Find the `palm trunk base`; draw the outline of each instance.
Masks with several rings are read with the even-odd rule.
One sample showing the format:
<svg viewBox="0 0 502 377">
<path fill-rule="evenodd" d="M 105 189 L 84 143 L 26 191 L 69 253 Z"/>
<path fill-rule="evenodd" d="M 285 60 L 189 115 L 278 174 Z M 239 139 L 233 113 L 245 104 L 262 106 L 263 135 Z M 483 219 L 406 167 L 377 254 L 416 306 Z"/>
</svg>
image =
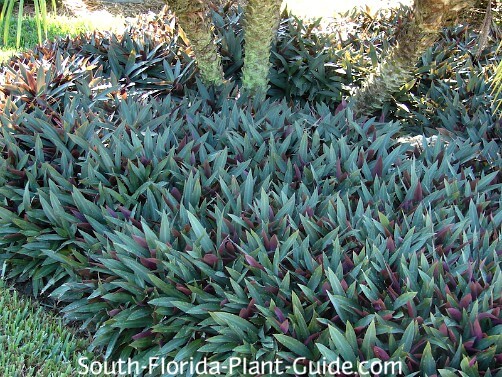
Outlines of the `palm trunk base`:
<svg viewBox="0 0 502 377">
<path fill-rule="evenodd" d="M 435 43 L 438 38 L 441 28 L 454 21 L 459 12 L 472 6 L 475 0 L 415 0 L 413 12 L 403 31 L 398 37 L 397 44 L 391 51 L 387 58 L 380 63 L 375 73 L 368 78 L 362 86 L 354 95 L 351 100 L 351 106 L 356 116 L 371 115 L 382 108 L 384 104 L 392 99 L 392 95 L 399 91 L 401 87 L 413 77 L 413 72 L 417 61 L 426 50 Z"/>
<path fill-rule="evenodd" d="M 210 18 L 208 17 L 209 9 L 208 2 L 201 0 L 169 0 L 168 4 L 175 13 L 181 27 L 192 45 L 196 58 L 197 63 L 204 83 L 210 85 L 220 85 L 224 83 L 224 76 L 220 56 L 213 38 L 212 25 Z"/>
<path fill-rule="evenodd" d="M 270 68 L 270 53 L 272 42 L 274 41 L 280 21 L 280 8 L 282 1 L 278 0 L 249 0 L 245 9 L 245 52 L 242 83 L 243 81 L 243 89 L 253 94 L 265 96 L 268 86 L 268 75 Z"/>
</svg>

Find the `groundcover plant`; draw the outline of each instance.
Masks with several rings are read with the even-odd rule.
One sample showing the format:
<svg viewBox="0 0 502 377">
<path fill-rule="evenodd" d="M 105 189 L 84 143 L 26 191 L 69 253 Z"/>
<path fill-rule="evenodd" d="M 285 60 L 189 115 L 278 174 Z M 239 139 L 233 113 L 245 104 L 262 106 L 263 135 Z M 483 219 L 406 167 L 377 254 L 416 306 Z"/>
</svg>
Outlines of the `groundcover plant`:
<svg viewBox="0 0 502 377">
<path fill-rule="evenodd" d="M 242 95 L 239 88 L 245 50 L 239 9 L 213 15 L 226 84 L 206 87 L 200 80 L 186 39 L 171 15 L 139 25 L 120 36 L 102 33 L 58 40 L 12 59 L 1 70 L 0 259 L 10 280 L 30 285 L 33 295 L 58 301 L 66 318 L 92 334 L 92 349 L 97 361 L 128 361 L 146 367 L 137 374 L 170 375 L 158 361 L 199 364 L 206 362 L 225 375 L 279 375 L 252 369 L 254 360 L 290 375 L 331 375 L 322 365 L 332 363 L 349 366 L 337 375 L 369 372 L 382 376 L 399 374 L 378 369 L 382 362 L 396 362 L 405 376 L 500 376 L 502 360 L 501 317 L 501 164 L 500 123 L 489 98 L 489 67 L 497 65 L 496 42 L 492 40 L 476 61 L 470 52 L 477 35 L 465 25 L 444 29 L 438 42 L 426 50 L 413 77 L 375 117 L 357 117 L 344 99 L 359 86 L 393 43 L 408 9 L 400 9 L 374 17 L 358 12 L 349 15 L 356 24 L 345 40 L 323 32 L 318 23 L 310 24 L 292 18 L 282 19 L 271 55 L 267 97 Z M 202 375 L 188 366 L 172 375 Z M 89 371 L 92 360 L 86 359 L 81 366 Z"/>
</svg>

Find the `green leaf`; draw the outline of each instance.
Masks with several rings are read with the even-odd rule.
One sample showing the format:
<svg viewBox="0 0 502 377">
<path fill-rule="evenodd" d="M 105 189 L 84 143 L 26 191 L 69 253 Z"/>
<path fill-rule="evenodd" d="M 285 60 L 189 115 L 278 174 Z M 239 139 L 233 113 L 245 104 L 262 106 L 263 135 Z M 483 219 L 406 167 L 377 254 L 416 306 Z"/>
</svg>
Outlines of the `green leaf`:
<svg viewBox="0 0 502 377">
<path fill-rule="evenodd" d="M 400 343 L 403 347 L 404 351 L 409 353 L 410 352 L 414 342 L 415 333 L 417 332 L 417 325 L 416 321 L 412 321 L 407 327 L 401 339 Z"/>
<path fill-rule="evenodd" d="M 372 320 L 366 331 L 363 341 L 362 346 L 362 350 L 366 358 L 367 359 L 368 359 L 372 358 L 373 354 L 373 347 L 375 344 L 377 339 L 376 336 L 376 329 L 375 322 L 376 321 Z"/>
<path fill-rule="evenodd" d="M 213 312 L 209 314 L 215 321 L 221 325 L 230 325 L 235 328 L 243 330 L 251 334 L 257 334 L 258 330 L 252 323 L 236 315 L 230 313 L 222 312 Z"/>
<path fill-rule="evenodd" d="M 174 350 L 187 343 L 187 339 L 182 337 L 178 338 L 175 338 L 171 340 L 162 347 L 159 352 L 159 355 L 167 355 Z"/>
<path fill-rule="evenodd" d="M 458 377 L 456 373 L 451 370 L 445 369 L 439 369 L 438 371 L 441 377 Z"/>
<path fill-rule="evenodd" d="M 307 347 L 301 342 L 289 336 L 280 334 L 274 334 L 274 336 L 277 340 L 280 343 L 288 349 L 297 355 L 297 356 L 304 357 L 309 360 L 313 360 L 313 356 L 311 352 L 308 347 Z"/>
<path fill-rule="evenodd" d="M 327 361 L 328 362 L 336 362 L 339 358 L 338 354 L 335 353 L 335 352 L 324 345 L 320 343 L 316 343 L 316 345 L 319 350 L 321 354 Z"/>
<path fill-rule="evenodd" d="M 379 220 L 382 225 L 385 229 L 390 229 L 390 223 L 389 219 L 383 214 L 384 213 L 378 212 Z"/>
<path fill-rule="evenodd" d="M 339 353 L 344 360 L 355 364 L 356 360 L 356 355 L 348 340 L 345 337 L 342 332 L 333 326 L 329 325 L 329 331 L 330 337 L 334 344 L 335 348 Z"/>
<path fill-rule="evenodd" d="M 394 302 L 393 309 L 396 310 L 410 301 L 417 295 L 417 292 L 408 292 L 399 296 Z"/>
<path fill-rule="evenodd" d="M 101 219 L 101 211 L 98 206 L 93 203 L 85 198 L 78 188 L 74 186 L 73 189 L 72 196 L 76 206 L 83 215 L 87 215 L 97 220 Z"/>
<path fill-rule="evenodd" d="M 436 362 L 433 357 L 432 354 L 431 346 L 429 342 L 427 342 L 427 344 L 423 352 L 420 364 L 420 370 L 427 376 L 431 376 L 436 374 L 437 373 L 436 366 Z"/>
<path fill-rule="evenodd" d="M 346 326 L 345 337 L 355 353 L 358 349 L 357 337 L 355 333 L 354 329 L 351 323 L 350 322 L 346 322 Z"/>
<path fill-rule="evenodd" d="M 205 228 L 195 216 L 187 210 L 188 217 L 193 230 L 203 249 L 206 253 L 214 250 L 213 244 L 210 238 L 207 233 Z"/>
<path fill-rule="evenodd" d="M 195 339 L 190 342 L 177 353 L 174 359 L 174 361 L 179 361 L 188 360 L 193 356 L 202 345 L 204 341 L 203 339 Z"/>
</svg>

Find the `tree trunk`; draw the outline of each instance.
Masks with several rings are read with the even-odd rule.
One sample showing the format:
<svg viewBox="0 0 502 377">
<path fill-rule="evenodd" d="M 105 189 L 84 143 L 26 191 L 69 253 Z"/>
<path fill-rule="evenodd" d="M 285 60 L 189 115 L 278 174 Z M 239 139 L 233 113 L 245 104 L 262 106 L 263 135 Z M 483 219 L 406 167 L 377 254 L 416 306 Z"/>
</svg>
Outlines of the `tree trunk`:
<svg viewBox="0 0 502 377">
<path fill-rule="evenodd" d="M 398 36 L 396 46 L 392 48 L 389 54 L 379 65 L 375 73 L 371 75 L 351 99 L 353 111 L 356 116 L 371 115 L 382 108 L 383 104 L 391 100 L 394 93 L 398 92 L 401 87 L 412 78 L 417 61 L 426 50 L 435 43 L 438 38 L 441 28 L 452 22 L 456 17 L 458 12 L 473 6 L 475 0 L 415 0 L 411 17 L 404 26 L 404 31 Z"/>
<path fill-rule="evenodd" d="M 201 0 L 168 0 L 168 4 L 170 8 L 175 14 L 182 29 L 192 45 L 203 82 L 209 85 L 220 85 L 224 82 L 224 78 L 220 55 L 214 42 L 211 19 L 208 17 L 210 1 Z"/>
<path fill-rule="evenodd" d="M 253 94 L 265 96 L 268 87 L 268 75 L 270 68 L 270 54 L 272 42 L 274 41 L 280 21 L 280 8 L 283 0 L 248 0 L 245 10 L 244 36 L 245 44 L 245 51 L 243 73 L 243 89 Z"/>
</svg>

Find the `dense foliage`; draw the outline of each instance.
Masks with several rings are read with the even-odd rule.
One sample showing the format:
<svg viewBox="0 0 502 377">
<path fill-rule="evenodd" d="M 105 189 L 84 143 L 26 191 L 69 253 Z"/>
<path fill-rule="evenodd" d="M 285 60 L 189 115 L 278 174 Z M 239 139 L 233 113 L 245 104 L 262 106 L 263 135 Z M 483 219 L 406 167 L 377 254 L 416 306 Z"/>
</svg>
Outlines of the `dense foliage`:
<svg viewBox="0 0 502 377">
<path fill-rule="evenodd" d="M 500 125 L 492 119 L 482 66 L 471 61 L 467 48 L 473 37 L 466 29 L 448 30 L 441 42 L 426 53 L 413 93 L 401 93 L 398 104 L 378 119 L 355 119 L 341 97 L 371 69 L 376 57 L 385 47 L 386 30 L 399 22 L 399 12 L 370 23 L 368 41 L 351 35 L 338 46 L 313 28 L 293 20 L 283 22 L 275 50 L 269 99 L 262 103 L 238 96 L 238 86 L 228 86 L 217 92 L 198 83 L 188 51 L 171 20 L 152 22 L 121 37 L 94 34 L 74 40 L 63 40 L 25 54 L 4 68 L 0 178 L 0 247 L 11 278 L 31 282 L 34 294 L 47 294 L 65 304 L 65 315 L 94 333 L 93 346 L 107 357 L 145 359 L 157 355 L 180 359 L 208 357 L 222 362 L 234 356 L 263 360 L 294 358 L 403 361 L 405 376 L 421 371 L 427 375 L 452 376 L 458 369 L 468 376 L 496 376 L 502 361 L 501 337 L 502 239 Z M 215 19 L 223 39 L 221 45 L 226 75 L 240 76 L 240 16 L 232 14 Z M 443 128 L 433 144 L 424 139 L 415 146 L 399 138 L 419 128 L 429 134 Z M 481 58 L 493 59 L 493 49 Z"/>
</svg>

